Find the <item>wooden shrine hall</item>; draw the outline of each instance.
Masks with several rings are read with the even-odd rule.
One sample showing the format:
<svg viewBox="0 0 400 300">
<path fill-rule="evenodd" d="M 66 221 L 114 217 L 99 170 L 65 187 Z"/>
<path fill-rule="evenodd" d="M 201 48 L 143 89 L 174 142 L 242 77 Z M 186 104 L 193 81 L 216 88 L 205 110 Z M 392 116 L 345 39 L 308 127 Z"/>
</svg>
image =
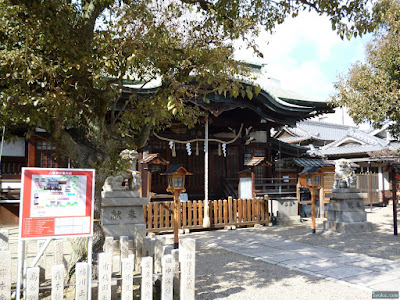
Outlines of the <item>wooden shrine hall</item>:
<svg viewBox="0 0 400 300">
<path fill-rule="evenodd" d="M 232 98 L 221 95 L 212 95 L 208 97 L 207 103 L 201 100 L 192 101 L 193 105 L 197 105 L 203 109 L 204 115 L 196 126 L 190 129 L 178 122 L 173 123 L 171 127 L 161 132 L 154 132 L 145 148 L 140 150 L 142 159 L 146 159 L 149 155 L 156 154 L 163 159 L 163 163 L 158 163 L 157 167 L 139 166 L 139 171 L 142 171 L 142 183 L 151 184 L 151 189 L 145 188 L 154 195 L 166 195 L 167 182 L 165 176 L 160 176 L 170 165 L 182 165 L 194 175 L 187 178 L 186 188 L 189 200 L 205 199 L 205 157 L 208 156 L 208 199 L 219 199 L 230 196 L 237 197 L 237 184 L 240 171 L 247 169 L 246 164 L 254 157 L 264 157 L 269 164 L 254 167 L 255 178 L 268 178 L 278 176 L 274 162 L 279 159 L 286 157 L 299 157 L 305 154 L 306 148 L 281 142 L 272 138 L 270 133 L 272 128 L 277 128 L 284 125 L 294 125 L 297 121 L 309 118 L 333 110 L 324 102 L 313 101 L 281 89 L 272 93 L 270 86 L 262 87 L 260 93 L 251 99 L 244 97 Z"/>
<path fill-rule="evenodd" d="M 232 98 L 217 94 L 208 96 L 208 101 L 192 100 L 192 105 L 197 105 L 203 110 L 204 114 L 199 123 L 190 129 L 178 122 L 161 132 L 153 132 L 146 146 L 139 150 L 142 162 L 138 165 L 142 175 L 144 197 L 151 194 L 154 200 L 159 196 L 171 199 L 166 192 L 167 184 L 166 176 L 160 176 L 172 165 L 182 165 L 193 176 L 188 176 L 186 184 L 187 197 L 191 200 L 206 199 L 218 199 L 231 196 L 237 199 L 239 172 L 248 168 L 244 165 L 254 157 L 262 157 L 269 163 L 252 168 L 256 178 L 268 178 L 280 176 L 285 174 L 276 171 L 276 160 L 287 157 L 299 157 L 306 153 L 306 148 L 284 143 L 271 137 L 271 129 L 286 125 L 294 125 L 297 121 L 313 117 L 333 110 L 324 102 L 319 102 L 273 86 L 263 82 L 261 91 L 251 99 L 241 96 Z M 9 153 L 3 154 L 1 168 L 2 175 L 0 209 L 2 224 L 17 224 L 21 167 L 25 166 L 46 167 L 69 167 L 69 160 L 61 154 L 57 148 L 45 139 L 38 136 L 27 141 L 21 136 L 10 149 Z M 142 90 L 143 93 L 151 93 L 156 91 L 157 87 Z M 132 87 L 127 87 L 124 91 L 125 97 L 129 97 Z"/>
</svg>

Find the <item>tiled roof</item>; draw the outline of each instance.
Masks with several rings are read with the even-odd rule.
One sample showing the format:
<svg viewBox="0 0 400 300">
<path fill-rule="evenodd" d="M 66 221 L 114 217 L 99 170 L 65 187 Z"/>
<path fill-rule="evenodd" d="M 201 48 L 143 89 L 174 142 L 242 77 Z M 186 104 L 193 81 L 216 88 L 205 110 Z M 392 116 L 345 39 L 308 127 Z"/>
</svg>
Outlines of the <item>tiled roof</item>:
<svg viewBox="0 0 400 300">
<path fill-rule="evenodd" d="M 181 164 L 177 164 L 179 165 L 171 165 L 168 170 L 167 170 L 162 174 L 161 175 L 171 174 L 174 173 L 182 167 L 184 166 Z"/>
<path fill-rule="evenodd" d="M 161 157 L 159 153 L 154 153 L 156 154 L 149 154 L 141 160 L 140 159 L 139 163 L 144 163 L 142 164 L 150 163 L 161 164 L 165 165 L 169 164 L 169 161 L 167 161 L 163 158 Z"/>
<path fill-rule="evenodd" d="M 366 153 L 380 150 L 383 148 L 379 145 L 355 145 L 357 146 L 341 147 L 333 147 L 326 149 L 322 149 L 317 150 L 317 154 L 321 155 L 322 156 L 331 156 L 352 155 Z"/>
<path fill-rule="evenodd" d="M 309 147 L 299 146 L 300 145 L 286 143 L 274 138 L 270 138 L 269 140 L 269 144 L 272 149 L 279 152 L 284 153 L 295 156 L 299 156 L 304 154 L 307 152 L 308 148 Z"/>
<path fill-rule="evenodd" d="M 321 148 L 320 150 L 323 151 L 330 149 L 339 149 L 339 148 L 343 149 L 348 148 L 350 152 L 350 148 L 360 148 L 377 147 L 380 149 L 388 145 L 388 142 L 382 139 L 368 134 L 360 130 L 355 130 L 353 129 L 348 131 L 346 135 L 340 139 Z M 343 144 L 346 140 L 350 141 L 351 140 L 359 141 L 359 143 L 351 143 L 347 146 L 343 146 Z M 373 150 L 366 150 L 369 151 L 375 151 Z"/>
<path fill-rule="evenodd" d="M 298 174 L 313 174 L 317 172 L 318 171 L 320 167 L 304 167 L 304 169 Z"/>
<path fill-rule="evenodd" d="M 380 151 L 386 148 L 395 149 L 400 149 L 400 143 L 392 143 L 389 147 L 389 142 L 383 139 L 361 130 L 356 127 L 315 121 L 302 121 L 297 123 L 297 127 L 293 128 L 287 127 L 283 129 L 294 136 L 290 137 L 280 138 L 280 140 L 289 143 L 297 143 L 306 140 L 312 141 L 313 140 L 326 141 L 331 143 L 318 149 L 310 145 L 309 155 L 316 156 L 343 156 L 363 154 L 367 155 L 370 152 Z"/>
<path fill-rule="evenodd" d="M 253 111 L 260 117 L 266 121 L 282 125 L 289 124 L 294 124 L 298 121 L 316 116 L 316 115 L 332 111 L 332 108 L 325 102 L 309 97 L 303 97 L 295 93 L 289 92 L 283 93 L 283 88 L 281 94 L 275 94 L 272 90 L 272 86 L 266 78 L 260 79 L 259 84 L 262 88 L 260 92 L 251 99 L 247 97 L 239 97 L 235 98 L 217 94 L 208 94 L 206 102 L 201 98 L 193 98 L 189 99 L 190 102 L 212 113 L 217 116 L 226 111 L 231 111 L 239 108 Z M 145 88 L 140 89 L 140 94 L 156 93 L 159 82 Z M 138 90 L 136 86 L 123 89 L 121 99 L 128 99 L 134 89 Z M 254 83 L 241 79 L 242 83 L 251 87 Z M 283 94 L 286 98 L 278 96 Z"/>
<path fill-rule="evenodd" d="M 377 151 L 372 151 L 367 154 L 372 157 L 399 157 L 400 145 L 400 143 L 398 142 L 391 142 L 389 145 L 384 148 Z"/>
<path fill-rule="evenodd" d="M 322 122 L 312 121 L 303 121 L 297 123 L 297 127 L 301 129 L 303 132 L 307 132 L 310 137 L 321 139 L 319 140 L 334 141 L 340 139 L 345 136 L 350 129 L 356 129 L 356 127 L 335 124 Z M 302 131 L 297 131 L 300 132 Z"/>
<path fill-rule="evenodd" d="M 319 159 L 301 158 L 294 158 L 293 161 L 298 165 L 304 167 L 319 167 L 334 166 L 334 163 L 329 161 Z"/>
<path fill-rule="evenodd" d="M 261 165 L 268 166 L 272 166 L 272 164 L 270 162 L 266 161 L 265 157 L 252 157 L 252 159 L 246 163 L 245 162 L 245 166 L 250 166 L 252 167 Z"/>
<path fill-rule="evenodd" d="M 284 130 L 289 134 L 293 135 L 293 137 L 278 138 L 282 141 L 289 143 L 297 143 L 306 140 L 314 140 L 330 142 L 338 140 L 346 136 L 349 130 L 355 130 L 360 131 L 356 127 L 323 122 L 304 120 L 306 121 L 297 122 L 295 127 L 285 126 Z"/>
<path fill-rule="evenodd" d="M 307 136 L 305 137 L 291 137 L 279 138 L 282 142 L 289 143 L 298 143 L 307 140 L 322 140 L 320 139 L 315 137 Z"/>
</svg>

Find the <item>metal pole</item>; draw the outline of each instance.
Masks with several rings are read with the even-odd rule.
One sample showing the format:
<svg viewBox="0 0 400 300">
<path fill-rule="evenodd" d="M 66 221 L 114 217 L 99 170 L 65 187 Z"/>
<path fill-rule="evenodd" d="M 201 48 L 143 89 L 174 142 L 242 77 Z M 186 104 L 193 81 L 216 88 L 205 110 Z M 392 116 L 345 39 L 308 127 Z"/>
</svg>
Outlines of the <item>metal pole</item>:
<svg viewBox="0 0 400 300">
<path fill-rule="evenodd" d="M 91 295 L 92 293 L 92 281 L 91 283 L 92 275 L 92 252 L 93 242 L 93 238 L 91 235 L 88 239 L 88 252 L 87 250 L 88 256 L 88 267 L 89 265 L 88 272 L 88 292 L 87 290 L 88 299 L 92 299 Z"/>
<path fill-rule="evenodd" d="M 20 295 L 21 291 L 22 271 L 22 261 L 24 258 L 23 252 L 25 247 L 25 241 L 20 238 L 18 240 L 18 251 L 17 270 L 17 279 L 16 294 L 15 299 L 19 300 L 20 299 L 21 299 Z M 21 231 L 21 225 L 19 228 L 20 228 Z"/>
<path fill-rule="evenodd" d="M 45 243 L 43 245 L 39 252 L 37 254 L 34 260 L 31 264 L 30 266 L 31 268 L 36 266 L 36 265 L 42 256 L 45 250 L 46 250 L 52 239 L 53 238 L 47 238 Z"/>
<path fill-rule="evenodd" d="M 209 208 L 208 195 L 208 159 L 209 161 L 208 150 L 208 112 L 206 112 L 205 115 L 205 132 L 204 153 L 205 151 L 204 158 L 204 187 L 205 191 L 204 208 L 204 212 L 203 227 L 205 228 L 209 228 L 210 226 Z"/>
<path fill-rule="evenodd" d="M 392 166 L 391 178 L 392 176 L 392 192 L 393 210 L 393 221 L 394 231 L 394 235 L 398 235 L 397 215 L 397 196 L 396 175 L 395 169 Z"/>
</svg>

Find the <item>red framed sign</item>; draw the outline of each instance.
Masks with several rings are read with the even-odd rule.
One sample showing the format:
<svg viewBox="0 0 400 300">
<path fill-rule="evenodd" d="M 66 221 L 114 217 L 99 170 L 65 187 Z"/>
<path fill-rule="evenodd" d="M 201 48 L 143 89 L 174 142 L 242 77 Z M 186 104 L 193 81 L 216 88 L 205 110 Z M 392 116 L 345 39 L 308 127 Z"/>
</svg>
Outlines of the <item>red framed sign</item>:
<svg viewBox="0 0 400 300">
<path fill-rule="evenodd" d="M 84 236 L 92 236 L 93 232 L 94 187 L 95 171 L 91 169 L 69 169 L 47 168 L 22 168 L 21 188 L 20 219 L 20 239 L 53 237 Z"/>
</svg>

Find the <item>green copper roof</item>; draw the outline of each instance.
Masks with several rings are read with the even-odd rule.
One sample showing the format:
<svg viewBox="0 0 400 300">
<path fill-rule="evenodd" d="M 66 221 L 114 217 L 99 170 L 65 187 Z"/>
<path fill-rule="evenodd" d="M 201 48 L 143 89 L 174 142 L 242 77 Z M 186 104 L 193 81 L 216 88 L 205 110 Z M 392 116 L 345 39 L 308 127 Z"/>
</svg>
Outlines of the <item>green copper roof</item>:
<svg viewBox="0 0 400 300">
<path fill-rule="evenodd" d="M 312 98 L 303 97 L 289 91 L 284 94 L 284 89 L 279 88 L 280 92 L 268 85 L 264 84 L 259 94 L 255 96 L 250 100 L 249 98 L 240 96 L 236 98 L 216 94 L 208 95 L 208 99 L 207 103 L 201 99 L 192 99 L 191 102 L 209 111 L 216 116 L 224 112 L 239 108 L 244 109 L 248 109 L 258 114 L 261 118 L 271 122 L 283 125 L 287 124 L 290 125 L 294 124 L 298 121 L 313 117 L 320 114 L 334 111 L 326 102 L 312 100 Z M 150 88 L 141 90 L 142 94 L 156 92 L 157 88 L 153 86 Z M 124 91 L 125 97 L 129 95 L 129 90 L 136 88 L 131 86 Z"/>
</svg>

